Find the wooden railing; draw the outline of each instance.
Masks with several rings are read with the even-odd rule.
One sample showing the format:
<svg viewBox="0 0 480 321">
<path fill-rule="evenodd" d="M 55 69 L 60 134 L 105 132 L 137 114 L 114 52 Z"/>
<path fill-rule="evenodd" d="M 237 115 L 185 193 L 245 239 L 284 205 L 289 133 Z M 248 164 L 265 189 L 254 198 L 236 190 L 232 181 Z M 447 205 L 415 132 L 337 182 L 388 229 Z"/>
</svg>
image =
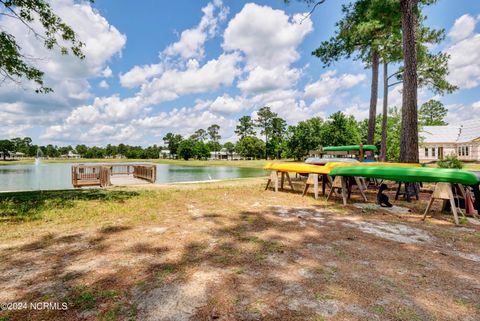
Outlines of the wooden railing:
<svg viewBox="0 0 480 321">
<path fill-rule="evenodd" d="M 135 178 L 141 179 L 151 183 L 154 183 L 156 179 L 156 165 L 132 164 L 126 164 L 112 165 L 73 165 L 71 170 L 72 176 L 72 183 L 73 187 L 95 186 L 106 187 L 112 185 L 110 177 L 118 175 L 131 175 Z"/>
<path fill-rule="evenodd" d="M 154 165 L 135 165 L 134 168 L 133 173 L 133 177 L 141 179 L 146 180 L 151 183 L 154 183 L 156 179 L 156 166 Z"/>
<path fill-rule="evenodd" d="M 95 165 L 96 166 L 86 165 L 73 165 L 72 168 L 72 184 L 74 187 L 93 186 L 98 186 L 105 187 L 111 185 L 110 180 L 111 173 L 111 169 L 107 166 Z"/>
<path fill-rule="evenodd" d="M 134 172 L 134 167 L 137 165 L 124 164 L 120 164 L 118 165 L 110 165 L 111 167 L 112 175 L 132 175 Z"/>
</svg>

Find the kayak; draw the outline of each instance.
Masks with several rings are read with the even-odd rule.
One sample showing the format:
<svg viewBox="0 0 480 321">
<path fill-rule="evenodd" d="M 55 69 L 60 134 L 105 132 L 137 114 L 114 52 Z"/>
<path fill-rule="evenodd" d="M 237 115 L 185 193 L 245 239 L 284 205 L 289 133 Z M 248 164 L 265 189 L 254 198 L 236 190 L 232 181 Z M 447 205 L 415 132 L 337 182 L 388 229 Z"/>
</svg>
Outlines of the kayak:
<svg viewBox="0 0 480 321">
<path fill-rule="evenodd" d="M 311 174 L 309 173 L 318 174 L 329 174 L 331 170 L 331 167 L 314 165 L 310 164 L 300 163 L 267 163 L 263 169 L 270 170 L 274 170 L 282 172 L 288 172 L 304 174 Z M 342 164 L 341 162 L 337 164 Z"/>
<path fill-rule="evenodd" d="M 352 158 L 326 158 L 314 157 L 310 157 L 305 160 L 306 165 L 307 164 L 322 165 L 333 162 L 348 163 L 356 163 L 360 162 L 356 159 Z"/>
<path fill-rule="evenodd" d="M 480 178 L 470 171 L 455 169 L 432 168 L 426 167 L 412 167 L 390 166 L 350 166 L 346 167 L 333 168 L 329 175 L 336 176 L 356 176 L 406 182 L 437 182 L 456 183 L 468 185 L 474 185 L 480 183 Z"/>
<path fill-rule="evenodd" d="M 360 145 L 348 145 L 346 146 L 333 146 L 325 147 L 321 150 L 324 151 L 360 151 Z M 374 145 L 362 145 L 363 152 L 364 151 L 377 151 L 377 147 Z"/>
<path fill-rule="evenodd" d="M 323 166 L 310 164 L 300 163 L 285 163 L 279 162 L 275 163 L 273 162 L 271 163 L 267 163 L 264 169 L 269 170 L 274 170 L 282 172 L 290 172 L 294 173 L 307 174 L 311 173 L 316 174 L 330 174 L 331 170 L 335 168 L 344 167 L 367 167 L 378 166 L 385 167 L 383 166 L 408 167 L 418 167 L 421 165 L 417 163 L 388 163 L 384 162 L 372 163 L 359 163 L 331 162 L 327 163 Z"/>
</svg>

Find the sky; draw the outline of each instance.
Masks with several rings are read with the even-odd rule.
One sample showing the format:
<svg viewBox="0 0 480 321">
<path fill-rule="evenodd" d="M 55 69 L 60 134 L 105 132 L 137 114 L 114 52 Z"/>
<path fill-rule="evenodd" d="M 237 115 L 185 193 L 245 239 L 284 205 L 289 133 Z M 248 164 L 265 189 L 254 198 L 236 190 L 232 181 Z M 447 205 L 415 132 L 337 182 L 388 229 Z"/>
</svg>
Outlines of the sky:
<svg viewBox="0 0 480 321">
<path fill-rule="evenodd" d="M 290 124 L 316 116 L 325 117 L 340 110 L 361 120 L 368 117 L 371 73 L 360 61 L 342 60 L 326 68 L 310 53 L 335 33 L 335 24 L 341 17 L 341 5 L 349 0 L 328 0 L 310 16 L 305 15 L 311 9 L 304 4 L 295 2 L 287 5 L 281 0 L 255 1 L 223 0 L 183 0 L 169 1 L 147 0 L 136 1 L 100 0 L 94 1 L 50 0 L 51 5 L 60 17 L 76 31 L 83 42 L 86 58 L 81 61 L 72 55 L 62 56 L 59 52 L 46 50 L 38 39 L 21 24 L 5 16 L 0 16 L 0 28 L 11 32 L 32 63 L 45 72 L 45 84 L 55 90 L 49 94 L 35 94 L 30 83 L 23 81 L 21 85 L 5 82 L 0 83 L 0 139 L 28 136 L 37 144 L 75 145 L 82 144 L 101 146 L 122 143 L 145 146 L 163 143 L 162 138 L 168 131 L 188 136 L 198 129 L 218 123 L 223 142 L 237 140 L 234 131 L 237 120 L 244 115 L 256 116 L 256 110 L 267 104 Z M 424 88 L 419 90 L 419 104 L 433 98 L 442 101 L 448 109 L 447 121 L 453 123 L 476 117 L 480 112 L 480 1 L 462 0 L 439 0 L 437 4 L 424 9 L 427 26 L 446 29 L 446 40 L 430 49 L 451 54 L 448 80 L 460 88 L 456 93 L 438 97 Z M 401 106 L 401 85 L 390 88 L 390 106 Z M 378 110 L 381 110 L 382 89 L 380 88 Z"/>
</svg>

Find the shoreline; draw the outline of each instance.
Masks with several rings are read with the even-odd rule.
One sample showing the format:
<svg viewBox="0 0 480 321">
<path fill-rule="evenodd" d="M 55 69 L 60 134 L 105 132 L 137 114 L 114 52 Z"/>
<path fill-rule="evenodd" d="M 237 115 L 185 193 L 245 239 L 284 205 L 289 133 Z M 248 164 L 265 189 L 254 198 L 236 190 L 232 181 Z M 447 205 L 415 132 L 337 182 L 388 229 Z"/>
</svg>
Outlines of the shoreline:
<svg viewBox="0 0 480 321">
<path fill-rule="evenodd" d="M 119 185 L 115 185 L 109 186 L 105 188 L 95 187 L 73 188 L 47 189 L 18 190 L 12 190 L 0 191 L 0 197 L 2 194 L 17 193 L 25 193 L 32 192 L 36 193 L 41 192 L 52 192 L 84 190 L 94 189 L 99 190 L 106 190 L 116 188 L 143 187 L 141 188 L 150 187 L 155 188 L 162 187 L 180 185 L 191 185 L 208 183 L 229 182 L 229 181 L 244 180 L 259 178 L 266 178 L 267 175 L 263 176 L 259 176 L 243 177 L 233 178 L 217 179 L 207 180 L 187 181 L 175 182 L 149 183 L 141 184 Z"/>
</svg>

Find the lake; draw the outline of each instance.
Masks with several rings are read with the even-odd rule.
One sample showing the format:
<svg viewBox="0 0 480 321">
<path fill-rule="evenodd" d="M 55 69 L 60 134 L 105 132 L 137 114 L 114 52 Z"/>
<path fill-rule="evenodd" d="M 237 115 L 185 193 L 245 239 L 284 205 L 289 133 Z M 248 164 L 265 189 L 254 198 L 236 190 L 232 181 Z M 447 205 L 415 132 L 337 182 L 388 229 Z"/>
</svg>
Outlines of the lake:
<svg viewBox="0 0 480 321">
<path fill-rule="evenodd" d="M 72 164 L 66 163 L 49 163 L 36 165 L 0 165 L 0 191 L 46 190 L 67 189 L 73 188 L 71 182 L 71 168 Z M 252 177 L 265 176 L 266 172 L 261 169 L 213 166 L 209 167 L 203 167 L 183 166 L 164 164 L 157 164 L 157 184 L 179 182 L 216 180 L 227 179 Z"/>
</svg>

